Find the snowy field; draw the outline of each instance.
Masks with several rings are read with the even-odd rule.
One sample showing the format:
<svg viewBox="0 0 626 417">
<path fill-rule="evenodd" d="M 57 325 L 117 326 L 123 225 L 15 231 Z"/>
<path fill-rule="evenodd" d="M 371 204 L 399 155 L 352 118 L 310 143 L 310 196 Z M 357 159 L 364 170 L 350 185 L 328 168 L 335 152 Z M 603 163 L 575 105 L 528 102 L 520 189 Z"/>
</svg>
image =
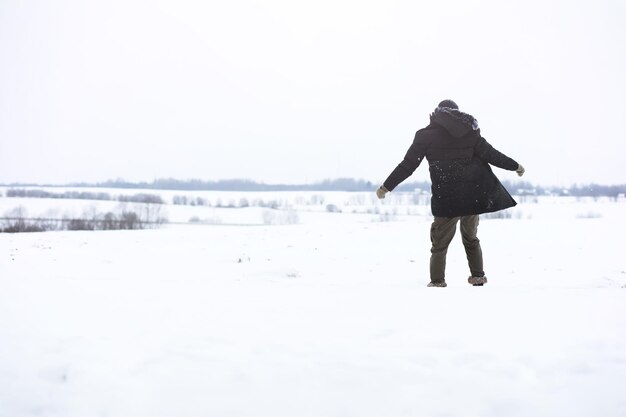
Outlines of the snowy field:
<svg viewBox="0 0 626 417">
<path fill-rule="evenodd" d="M 406 193 L 380 203 L 361 193 L 204 193 L 211 206 L 175 206 L 170 203 L 177 192 L 163 192 L 169 224 L 152 230 L 0 234 L 0 417 L 173 417 L 270 417 L 551 416 L 626 416 L 626 259 L 624 251 L 626 201 L 605 199 L 527 198 L 506 219 L 482 218 L 479 229 L 489 284 L 472 288 L 459 235 L 454 239 L 448 255 L 447 288 L 427 288 L 430 219 L 428 203 Z M 120 203 L 2 197 L 0 214 L 22 205 L 32 216 L 114 209 Z M 251 203 L 255 200 L 279 200 L 276 210 Z M 245 198 L 250 206 L 225 208 L 232 199 L 236 207 Z"/>
</svg>

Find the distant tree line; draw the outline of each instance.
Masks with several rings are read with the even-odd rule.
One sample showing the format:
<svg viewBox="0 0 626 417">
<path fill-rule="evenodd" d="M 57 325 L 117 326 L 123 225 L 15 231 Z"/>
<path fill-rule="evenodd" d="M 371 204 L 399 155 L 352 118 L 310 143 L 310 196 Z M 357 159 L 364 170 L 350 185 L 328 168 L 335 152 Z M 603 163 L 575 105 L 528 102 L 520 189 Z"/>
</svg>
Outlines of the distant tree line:
<svg viewBox="0 0 626 417">
<path fill-rule="evenodd" d="M 95 200 L 100 200 L 109 201 L 113 200 L 123 202 L 143 203 L 152 204 L 165 204 L 160 195 L 152 194 L 140 193 L 132 195 L 121 195 L 114 198 L 109 193 L 99 192 L 86 192 L 68 191 L 59 193 L 36 189 L 28 189 L 12 188 L 6 191 L 6 197 L 37 198 L 68 199 Z"/>
<path fill-rule="evenodd" d="M 74 187 L 109 188 L 144 189 L 193 191 L 277 191 L 333 191 L 364 192 L 374 190 L 378 185 L 366 180 L 349 178 L 329 179 L 309 184 L 268 184 L 245 179 L 229 179 L 213 181 L 196 179 L 182 180 L 171 178 L 156 179 L 151 182 L 130 182 L 120 179 L 96 183 L 79 183 L 68 185 Z M 412 191 L 418 188 L 430 190 L 430 183 L 425 181 L 400 185 L 399 190 Z"/>
<path fill-rule="evenodd" d="M 112 200 L 110 194 L 102 192 L 83 192 L 71 191 L 58 193 L 37 189 L 30 189 L 12 188 L 6 191 L 6 197 L 36 198 L 72 199 L 93 200 Z"/>
<path fill-rule="evenodd" d="M 512 181 L 504 180 L 502 182 L 504 186 L 511 194 L 518 195 L 531 195 L 540 196 L 544 195 L 559 196 L 590 197 L 616 197 L 626 194 L 626 184 L 618 185 L 600 185 L 596 184 L 580 185 L 575 185 L 567 187 L 533 185 L 532 183 L 520 181 Z M 415 191 L 430 192 L 431 184 L 429 181 L 404 184 L 400 185 L 396 190 L 405 191 Z"/>
<path fill-rule="evenodd" d="M 365 191 L 370 190 L 374 187 L 373 183 L 364 180 L 348 178 L 342 178 L 331 180 L 326 180 L 310 184 L 267 184 L 246 179 L 229 179 L 214 181 L 201 180 L 197 179 L 185 180 L 181 180 L 170 178 L 165 179 L 157 179 L 151 182 L 140 182 L 134 183 L 121 180 L 112 180 L 100 183 L 92 184 L 76 184 L 73 186 L 112 188 L 146 189 L 169 190 L 200 191 L 311 191 Z"/>
<path fill-rule="evenodd" d="M 211 181 L 197 179 L 181 180 L 170 178 L 164 179 L 156 179 L 151 182 L 130 182 L 120 179 L 107 181 L 99 183 L 78 183 L 66 185 L 74 187 L 140 189 L 194 191 L 310 191 L 332 191 L 365 192 L 375 190 L 379 185 L 366 180 L 349 178 L 330 179 L 310 184 L 267 184 L 246 179 L 231 179 Z M 626 194 L 626 184 L 618 185 L 603 185 L 597 184 L 575 185 L 567 187 L 533 185 L 529 182 L 517 181 L 503 181 L 504 186 L 513 194 L 520 195 L 565 195 L 581 197 L 588 196 L 595 197 L 604 196 L 615 197 Z M 51 193 L 43 190 L 7 190 L 7 196 L 24 196 L 35 197 L 37 193 L 40 197 L 56 198 L 112 199 L 106 193 L 78 192 Z M 431 184 L 428 180 L 420 182 L 409 182 L 401 184 L 395 191 L 430 193 Z M 141 194 L 129 197 L 125 196 L 119 197 L 128 201 L 161 203 L 159 195 Z M 196 201 L 199 206 L 204 203 Z M 26 186 L 15 184 L 11 186 Z M 16 195 L 20 193 L 29 195 Z"/>
<path fill-rule="evenodd" d="M 544 195 L 563 196 L 586 197 L 616 197 L 626 195 L 626 184 L 616 185 L 601 185 L 597 184 L 577 185 L 573 185 L 568 187 L 544 186 L 534 185 L 528 182 L 519 182 L 503 181 L 503 185 L 513 194 L 520 195 Z"/>
<path fill-rule="evenodd" d="M 626 194 L 626 185 L 607 185 L 589 184 L 591 185 L 573 186 L 568 189 L 568 194 L 575 196 L 609 196 L 614 197 Z"/>
</svg>

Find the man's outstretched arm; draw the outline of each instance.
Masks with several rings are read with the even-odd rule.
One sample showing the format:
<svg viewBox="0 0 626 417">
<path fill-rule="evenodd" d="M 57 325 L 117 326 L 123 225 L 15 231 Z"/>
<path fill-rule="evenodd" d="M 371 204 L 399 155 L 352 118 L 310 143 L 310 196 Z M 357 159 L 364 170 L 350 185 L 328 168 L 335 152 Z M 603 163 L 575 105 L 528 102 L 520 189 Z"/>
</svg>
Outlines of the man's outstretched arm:
<svg viewBox="0 0 626 417">
<path fill-rule="evenodd" d="M 384 198 L 385 193 L 393 190 L 401 183 L 413 174 L 413 173 L 421 163 L 425 155 L 425 148 L 423 144 L 418 141 L 416 137 L 406 153 L 404 158 L 392 172 L 382 185 L 376 192 L 379 198 Z"/>
</svg>

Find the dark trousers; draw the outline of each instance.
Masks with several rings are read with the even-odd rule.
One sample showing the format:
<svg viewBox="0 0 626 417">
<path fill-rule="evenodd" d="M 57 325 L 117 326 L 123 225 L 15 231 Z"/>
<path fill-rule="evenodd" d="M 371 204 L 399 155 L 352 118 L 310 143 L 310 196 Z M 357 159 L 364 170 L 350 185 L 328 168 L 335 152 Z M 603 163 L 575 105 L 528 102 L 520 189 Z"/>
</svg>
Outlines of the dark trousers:
<svg viewBox="0 0 626 417">
<path fill-rule="evenodd" d="M 451 218 L 441 217 L 435 217 L 431 226 L 431 230 L 430 234 L 432 243 L 430 265 L 431 282 L 441 282 L 445 280 L 446 257 L 449 245 L 455 235 L 457 222 L 460 220 L 462 240 L 465 250 L 470 271 L 473 277 L 484 277 L 482 252 L 479 239 L 477 237 L 477 230 L 479 222 L 479 215 L 470 215 L 472 216 L 455 217 Z"/>
</svg>

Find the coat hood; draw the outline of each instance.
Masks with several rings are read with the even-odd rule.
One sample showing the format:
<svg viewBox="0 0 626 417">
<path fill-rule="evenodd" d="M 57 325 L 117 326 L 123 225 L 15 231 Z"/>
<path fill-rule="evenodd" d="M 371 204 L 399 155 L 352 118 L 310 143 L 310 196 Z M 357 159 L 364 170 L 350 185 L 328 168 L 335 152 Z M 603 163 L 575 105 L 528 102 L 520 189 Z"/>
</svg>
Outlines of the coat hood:
<svg viewBox="0 0 626 417">
<path fill-rule="evenodd" d="M 430 116 L 431 122 L 443 127 L 451 134 L 455 137 L 463 137 L 471 131 L 478 131 L 479 129 L 477 121 L 473 116 L 455 109 L 448 107 L 437 107 Z"/>
</svg>

